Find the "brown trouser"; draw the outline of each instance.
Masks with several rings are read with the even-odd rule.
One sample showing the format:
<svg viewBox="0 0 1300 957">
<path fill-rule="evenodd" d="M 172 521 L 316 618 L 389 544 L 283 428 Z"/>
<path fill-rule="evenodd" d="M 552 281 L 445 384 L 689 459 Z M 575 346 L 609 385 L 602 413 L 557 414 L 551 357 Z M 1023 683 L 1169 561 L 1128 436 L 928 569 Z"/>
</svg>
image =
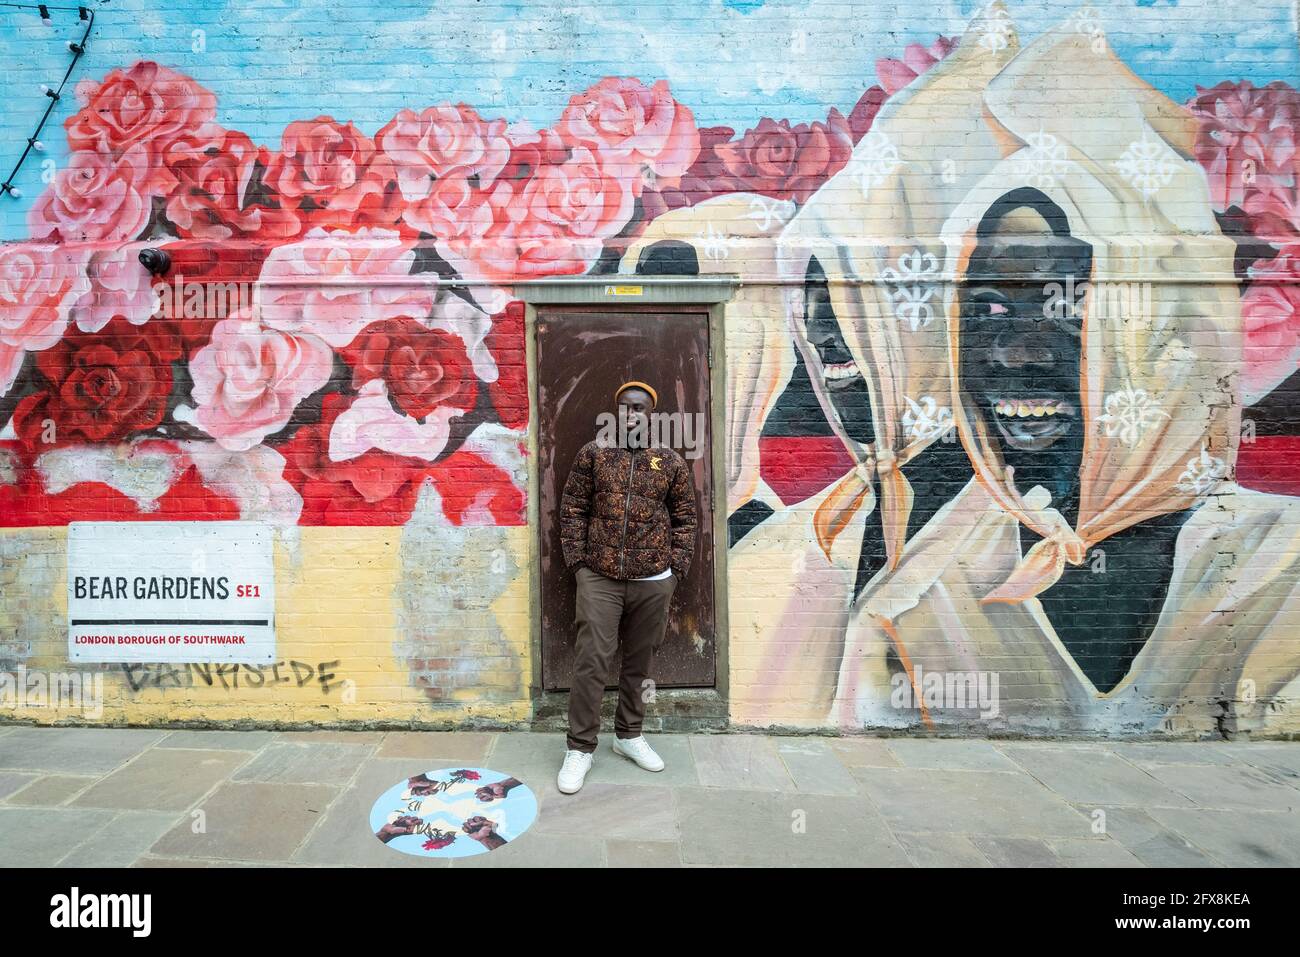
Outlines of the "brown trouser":
<svg viewBox="0 0 1300 957">
<path fill-rule="evenodd" d="M 577 589 L 575 622 L 577 627 L 574 669 L 569 698 L 567 748 L 591 753 L 596 749 L 600 720 L 600 708 L 606 681 L 619 640 L 620 621 L 624 629 L 615 734 L 620 739 L 640 736 L 646 703 L 642 683 L 646 680 L 656 647 L 662 642 L 667 622 L 669 604 L 678 580 L 675 574 L 659 581 L 613 580 L 583 565 L 576 571 Z"/>
</svg>

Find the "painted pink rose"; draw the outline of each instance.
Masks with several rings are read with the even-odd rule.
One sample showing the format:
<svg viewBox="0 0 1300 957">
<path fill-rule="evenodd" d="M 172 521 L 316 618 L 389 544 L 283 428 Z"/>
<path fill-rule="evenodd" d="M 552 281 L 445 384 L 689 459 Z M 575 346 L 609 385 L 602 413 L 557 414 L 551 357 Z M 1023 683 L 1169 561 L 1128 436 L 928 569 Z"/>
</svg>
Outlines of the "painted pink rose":
<svg viewBox="0 0 1300 957">
<path fill-rule="evenodd" d="M 426 196 L 407 205 L 404 223 L 459 249 L 483 238 L 501 216 L 500 212 L 537 171 L 544 166 L 564 164 L 572 152 L 554 131 L 548 129 L 536 130 L 529 123 L 519 122 L 504 128 L 509 152 L 502 167 L 492 174 L 490 184 L 484 176 L 471 177 L 459 169 L 451 170 L 434 181 Z"/>
<path fill-rule="evenodd" d="M 51 185 L 38 199 L 29 212 L 28 220 L 32 238 L 64 242 L 136 239 L 144 230 L 152 215 L 149 185 L 151 173 L 147 159 L 141 150 L 132 150 L 116 161 L 107 155 L 82 150 L 72 154 Z"/>
<path fill-rule="evenodd" d="M 957 46 L 958 39 L 940 35 L 928 48 L 919 43 L 909 44 L 905 49 L 902 59 L 882 58 L 877 60 L 876 67 L 877 75 L 886 94 L 891 95 L 902 89 L 945 57 Z"/>
<path fill-rule="evenodd" d="M 84 270 L 86 251 L 56 246 L 15 243 L 0 245 L 0 346 L 27 351 L 44 350 L 56 344 L 62 337 L 68 325 L 73 304 L 91 288 Z"/>
<path fill-rule="evenodd" d="M 182 239 L 223 240 L 233 238 L 252 238 L 283 241 L 296 237 L 300 230 L 299 218 L 293 210 L 281 208 L 278 196 L 263 187 L 260 181 L 270 155 L 265 149 L 254 144 L 245 134 L 210 124 L 201 129 L 182 135 L 172 142 L 165 155 L 165 165 L 177 182 L 165 205 L 165 215 Z"/>
<path fill-rule="evenodd" d="M 537 170 L 544 166 L 562 164 L 570 157 L 570 149 L 557 132 L 547 128 L 537 129 L 527 122 L 521 121 L 510 125 L 506 130 L 511 149 L 505 168 L 497 176 L 497 181 L 503 181 L 514 187 L 523 183 Z"/>
<path fill-rule="evenodd" d="M 642 187 L 642 168 L 650 169 L 656 179 L 677 180 L 691 167 L 699 153 L 700 140 L 692 112 L 672 96 L 666 81 L 661 80 L 648 87 L 638 79 L 610 77 L 603 80 L 570 100 L 557 125 L 557 132 L 567 145 L 591 149 L 639 195 Z"/>
<path fill-rule="evenodd" d="M 269 328 L 254 319 L 247 309 L 216 324 L 210 342 L 191 359 L 189 369 L 193 381 L 194 423 L 214 438 L 221 447 L 235 452 L 250 449 L 286 426 L 299 402 L 327 384 L 333 366 L 333 352 L 326 343 L 314 336 L 292 334 Z"/>
<path fill-rule="evenodd" d="M 391 161 L 351 123 L 340 124 L 325 115 L 312 120 L 291 122 L 283 131 L 280 150 L 271 156 L 264 177 L 265 184 L 283 199 L 284 206 L 296 210 L 303 220 L 313 225 L 339 227 L 395 223 L 402 213 L 396 202 L 399 198 Z"/>
<path fill-rule="evenodd" d="M 429 193 L 423 198 L 408 205 L 404 214 L 404 222 L 424 233 L 444 241 L 456 239 L 463 240 L 481 237 L 493 226 L 494 216 L 487 192 L 475 187 L 472 181 L 458 172 L 452 172 L 431 183 Z"/>
<path fill-rule="evenodd" d="M 77 85 L 77 94 L 84 107 L 65 122 L 70 149 L 93 151 L 118 157 L 137 146 L 148 155 L 161 155 L 171 141 L 183 132 L 200 127 L 215 117 L 216 97 L 192 79 L 152 61 L 140 61 L 128 68 L 113 70 L 100 82 L 85 80 Z"/>
<path fill-rule="evenodd" d="M 1243 208 L 1247 215 L 1250 233 L 1255 237 L 1280 245 L 1300 243 L 1300 147 L 1292 153 L 1291 171 L 1289 177 L 1280 174 L 1273 177 L 1270 182 L 1248 192 L 1243 203 Z"/>
<path fill-rule="evenodd" d="M 605 240 L 618 234 L 627 224 L 635 205 L 631 188 L 605 168 L 595 154 L 585 147 L 576 147 L 566 162 L 539 166 L 528 179 L 516 184 L 500 180 L 490 195 L 495 218 L 492 229 L 481 238 L 458 239 L 438 245 L 444 257 L 467 276 L 502 281 L 518 276 L 534 277 L 585 273 L 599 257 Z"/>
<path fill-rule="evenodd" d="M 1262 266 L 1249 268 L 1251 283 L 1242 299 L 1242 312 L 1245 347 L 1244 397 L 1248 404 L 1257 401 L 1296 372 L 1300 356 L 1300 243 L 1283 248 L 1276 258 Z"/>
<path fill-rule="evenodd" d="M 670 210 L 693 205 L 720 194 L 737 190 L 739 186 L 726 173 L 725 166 L 715 151 L 717 147 L 731 141 L 736 133 L 731 127 L 704 127 L 699 129 L 700 141 L 700 152 L 695 162 L 676 186 L 647 190 L 641 195 L 643 223 L 647 224 L 654 219 Z"/>
<path fill-rule="evenodd" d="M 409 109 L 401 110 L 376 136 L 376 145 L 390 160 L 403 197 L 409 202 L 427 198 L 436 185 L 448 177 L 473 181 L 473 187 L 484 189 L 490 186 L 509 158 L 511 146 L 506 134 L 507 126 L 505 119 L 484 120 L 470 106 L 443 104 L 417 113 Z"/>
<path fill-rule="evenodd" d="M 137 326 L 147 322 L 154 313 L 157 303 L 150 276 L 140 265 L 137 255 L 146 243 L 133 243 L 114 248 L 97 250 L 91 255 L 85 271 L 90 286 L 71 306 L 69 317 L 82 332 L 98 332 L 117 315 Z"/>
<path fill-rule="evenodd" d="M 590 150 L 579 146 L 565 163 L 541 166 L 526 183 L 516 199 L 505 210 L 508 221 L 524 235 L 536 224 L 577 238 L 603 239 L 617 235 L 625 226 L 632 213 L 634 197 L 619 178 Z"/>
<path fill-rule="evenodd" d="M 1199 121 L 1200 127 L 1194 149 L 1196 157 L 1208 175 L 1213 205 L 1219 211 L 1243 205 L 1248 195 L 1255 189 L 1274 190 L 1295 186 L 1295 158 L 1300 120 L 1300 94 L 1282 81 L 1274 81 L 1263 87 L 1256 87 L 1248 81 L 1234 83 L 1226 81 L 1211 88 L 1197 87 L 1197 95 L 1186 104 Z"/>
<path fill-rule="evenodd" d="M 335 348 L 345 347 L 368 324 L 405 315 L 420 319 L 430 315 L 437 292 L 435 274 L 410 275 L 415 260 L 414 243 L 404 239 L 396 231 L 365 227 L 352 232 L 314 228 L 300 242 L 274 247 L 264 264 L 253 296 L 265 326 L 287 332 L 316 335 Z"/>
</svg>

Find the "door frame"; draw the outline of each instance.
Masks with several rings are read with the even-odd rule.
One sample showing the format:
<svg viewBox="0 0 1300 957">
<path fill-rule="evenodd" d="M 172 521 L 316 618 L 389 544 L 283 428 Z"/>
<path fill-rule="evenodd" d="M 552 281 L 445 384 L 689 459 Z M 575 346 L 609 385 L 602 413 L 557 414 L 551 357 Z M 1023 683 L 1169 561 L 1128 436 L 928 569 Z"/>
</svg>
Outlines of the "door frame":
<svg viewBox="0 0 1300 957">
<path fill-rule="evenodd" d="M 729 694 L 729 626 L 727 580 L 727 488 L 725 479 L 726 419 L 725 307 L 739 285 L 738 276 L 713 274 L 701 278 L 614 275 L 516 282 L 513 295 L 525 303 L 525 335 L 529 409 L 527 493 L 529 596 L 530 697 L 534 727 L 563 729 L 566 720 L 568 691 L 547 691 L 542 687 L 539 433 L 537 315 L 551 307 L 566 311 L 707 313 L 711 448 L 709 464 L 713 488 L 715 682 L 712 688 L 665 689 L 656 693 L 656 708 L 652 714 L 667 730 L 726 725 Z"/>
</svg>

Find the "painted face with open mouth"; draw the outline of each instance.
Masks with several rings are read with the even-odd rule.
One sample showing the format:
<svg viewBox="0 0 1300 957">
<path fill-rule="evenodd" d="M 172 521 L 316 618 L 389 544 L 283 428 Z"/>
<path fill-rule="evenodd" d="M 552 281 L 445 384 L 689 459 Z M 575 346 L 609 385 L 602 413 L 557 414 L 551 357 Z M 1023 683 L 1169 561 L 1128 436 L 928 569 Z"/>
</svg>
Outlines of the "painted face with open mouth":
<svg viewBox="0 0 1300 957">
<path fill-rule="evenodd" d="M 810 376 L 819 376 L 822 386 L 847 434 L 856 441 L 866 445 L 874 440 L 874 430 L 866 381 L 844 339 L 839 319 L 834 312 L 824 271 L 815 258 L 810 262 L 805 282 L 806 309 L 804 319 L 805 336 L 816 355 L 815 367 L 808 370 Z"/>
<path fill-rule="evenodd" d="M 1049 491 L 1054 506 L 1072 522 L 1077 506 L 1084 431 L 1080 394 L 1083 321 L 1082 286 L 1091 274 L 1092 246 L 1071 236 L 1065 214 L 1040 191 L 1026 188 L 1011 191 L 991 207 L 975 232 L 977 240 L 958 291 L 960 311 L 958 384 L 969 412 L 983 417 L 988 435 L 1000 442 L 1003 463 L 1014 470 L 1015 481 L 1022 494 L 1039 485 Z"/>
<path fill-rule="evenodd" d="M 961 326 L 960 332 L 961 382 L 965 395 L 1001 438 L 1005 452 L 1041 453 L 1082 431 L 1079 388 L 1082 329 L 1081 297 L 1071 295 L 1087 278 L 1091 269 L 1091 247 L 1069 236 L 1058 209 L 1037 191 L 1019 191 L 1042 197 L 1041 203 L 1025 203 L 1026 198 L 1011 194 L 1013 205 L 995 207 L 985 219 L 960 292 Z"/>
<path fill-rule="evenodd" d="M 1012 394 L 985 393 L 984 400 L 988 406 L 988 411 L 1004 441 L 1013 448 L 1024 451 L 1039 451 L 1048 448 L 1075 427 L 1077 420 L 1077 408 L 1064 396 L 1058 393 L 1031 395 L 1024 390 L 1010 390 Z"/>
</svg>

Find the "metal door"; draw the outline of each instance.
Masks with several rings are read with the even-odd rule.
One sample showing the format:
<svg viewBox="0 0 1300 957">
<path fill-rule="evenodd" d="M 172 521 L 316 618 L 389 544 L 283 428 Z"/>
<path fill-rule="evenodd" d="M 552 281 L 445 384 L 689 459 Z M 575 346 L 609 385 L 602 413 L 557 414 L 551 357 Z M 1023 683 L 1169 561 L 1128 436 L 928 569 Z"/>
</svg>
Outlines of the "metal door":
<svg viewBox="0 0 1300 957">
<path fill-rule="evenodd" d="M 567 689 L 573 669 L 575 580 L 564 564 L 559 537 L 558 504 L 576 451 L 597 435 L 599 413 L 615 411 L 613 392 L 624 381 L 636 379 L 650 383 L 658 392 L 657 412 L 686 413 L 690 418 L 694 439 L 689 448 L 673 444 L 693 468 L 697 511 L 696 547 L 688 575 L 679 583 L 671 603 L 668 630 L 654 660 L 652 676 L 657 687 L 713 687 L 715 682 L 714 547 L 712 503 L 709 332 L 707 312 L 636 308 L 620 310 L 541 307 L 537 319 L 538 437 L 539 441 L 542 680 L 545 690 Z M 616 658 L 607 685 L 616 687 L 620 658 Z"/>
</svg>

